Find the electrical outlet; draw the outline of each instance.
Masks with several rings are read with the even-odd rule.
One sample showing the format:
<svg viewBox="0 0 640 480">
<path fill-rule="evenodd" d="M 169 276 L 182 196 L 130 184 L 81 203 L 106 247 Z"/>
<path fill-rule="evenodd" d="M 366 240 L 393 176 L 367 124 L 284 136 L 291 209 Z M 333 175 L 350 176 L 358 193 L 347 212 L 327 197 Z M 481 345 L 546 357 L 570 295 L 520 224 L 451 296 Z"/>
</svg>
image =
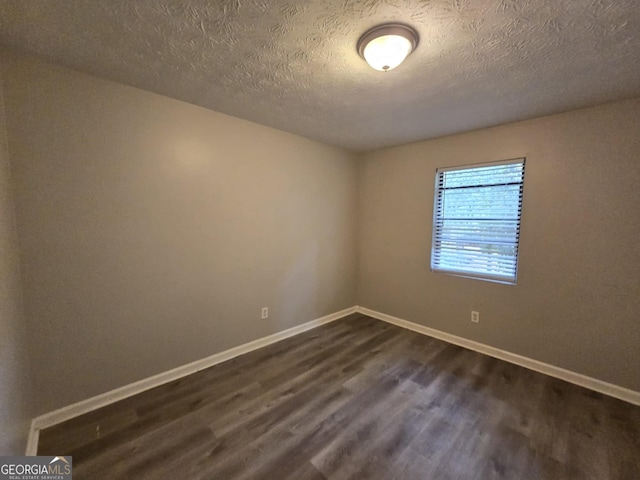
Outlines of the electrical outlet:
<svg viewBox="0 0 640 480">
<path fill-rule="evenodd" d="M 261 318 L 263 319 L 267 319 L 269 315 L 268 308 L 269 307 L 263 307 L 261 310 Z"/>
<path fill-rule="evenodd" d="M 479 312 L 477 311 L 472 311 L 471 314 L 471 322 L 475 323 L 479 323 Z"/>
</svg>

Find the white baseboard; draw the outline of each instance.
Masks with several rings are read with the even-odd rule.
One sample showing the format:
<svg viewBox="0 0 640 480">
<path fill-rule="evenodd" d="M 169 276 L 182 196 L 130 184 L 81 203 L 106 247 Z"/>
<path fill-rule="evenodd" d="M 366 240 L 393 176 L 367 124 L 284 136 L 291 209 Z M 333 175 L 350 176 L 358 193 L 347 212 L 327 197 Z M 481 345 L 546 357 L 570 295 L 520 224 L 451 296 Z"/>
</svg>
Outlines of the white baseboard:
<svg viewBox="0 0 640 480">
<path fill-rule="evenodd" d="M 78 416 L 82 415 L 150 389 L 178 379 L 247 353 L 334 321 L 356 312 L 356 307 L 354 306 L 262 338 L 247 343 L 176 368 L 96 396 L 34 418 L 32 422 L 27 445 L 26 455 L 33 456 L 37 454 L 39 431 Z"/>
<path fill-rule="evenodd" d="M 26 455 L 29 456 L 37 456 L 37 449 L 39 438 L 39 430 L 36 426 L 35 419 L 33 419 L 31 423 L 30 428 L 29 435 L 27 440 Z"/>
<path fill-rule="evenodd" d="M 628 389 L 552 365 L 506 351 L 484 344 L 450 334 L 405 320 L 366 308 L 358 306 L 355 311 L 363 314 L 412 331 L 435 338 L 502 360 L 509 362 L 549 376 L 554 377 L 585 388 L 640 406 L 640 392 Z"/>
<path fill-rule="evenodd" d="M 181 378 L 252 351 L 269 345 L 357 312 L 397 326 L 453 344 L 551 376 L 636 405 L 640 405 L 640 392 L 635 391 L 503 350 L 421 325 L 360 306 L 356 306 L 316 319 L 301 325 L 270 335 L 139 381 L 34 418 L 32 422 L 25 455 L 31 456 L 36 455 L 40 430 L 103 407 L 150 389 Z"/>
</svg>

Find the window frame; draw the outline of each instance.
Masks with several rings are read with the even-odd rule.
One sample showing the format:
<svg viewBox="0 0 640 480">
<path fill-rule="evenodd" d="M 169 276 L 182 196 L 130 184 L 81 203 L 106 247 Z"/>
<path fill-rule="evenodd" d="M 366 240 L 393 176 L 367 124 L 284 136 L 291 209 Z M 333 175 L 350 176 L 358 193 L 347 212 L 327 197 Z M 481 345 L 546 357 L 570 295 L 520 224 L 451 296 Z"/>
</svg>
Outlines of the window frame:
<svg viewBox="0 0 640 480">
<path fill-rule="evenodd" d="M 522 220 L 522 211 L 526 162 L 526 156 L 510 159 L 472 164 L 443 167 L 437 168 L 435 173 L 434 196 L 432 231 L 430 265 L 431 272 L 504 284 L 511 285 L 515 285 L 517 281 L 519 264 L 520 242 L 520 236 Z M 482 272 L 468 271 L 442 268 L 434 266 L 434 259 L 436 251 L 436 243 L 439 231 L 438 224 L 441 220 L 439 216 L 441 212 L 440 205 L 440 196 L 443 195 L 446 189 L 441 188 L 441 174 L 450 171 L 459 171 L 470 170 L 479 168 L 506 165 L 518 165 L 522 165 L 522 170 L 521 179 L 519 183 L 519 192 L 518 213 L 516 227 L 514 264 L 513 277 Z M 479 188 L 483 184 L 478 184 Z"/>
</svg>

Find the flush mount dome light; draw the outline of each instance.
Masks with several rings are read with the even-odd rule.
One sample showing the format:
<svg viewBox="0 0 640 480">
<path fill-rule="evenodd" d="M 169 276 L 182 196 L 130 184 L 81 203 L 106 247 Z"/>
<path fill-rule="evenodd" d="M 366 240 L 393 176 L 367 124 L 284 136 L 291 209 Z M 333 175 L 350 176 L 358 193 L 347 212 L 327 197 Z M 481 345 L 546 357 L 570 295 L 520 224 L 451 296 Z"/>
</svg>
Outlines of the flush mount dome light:
<svg viewBox="0 0 640 480">
<path fill-rule="evenodd" d="M 400 65 L 404 60 L 416 47 L 418 43 L 418 34 L 413 28 L 400 24 L 383 24 L 375 27 L 366 32 L 359 40 L 357 46 L 358 52 L 367 62 L 373 68 L 380 71 L 388 71 Z"/>
</svg>

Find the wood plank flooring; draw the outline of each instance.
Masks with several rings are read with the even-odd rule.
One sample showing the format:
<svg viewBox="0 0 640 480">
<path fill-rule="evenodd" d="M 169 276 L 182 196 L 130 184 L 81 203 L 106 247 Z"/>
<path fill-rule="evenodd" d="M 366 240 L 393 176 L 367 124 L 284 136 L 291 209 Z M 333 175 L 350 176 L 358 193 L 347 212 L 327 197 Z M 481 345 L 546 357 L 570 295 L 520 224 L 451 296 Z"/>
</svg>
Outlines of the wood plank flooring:
<svg viewBox="0 0 640 480">
<path fill-rule="evenodd" d="M 385 479 L 482 479 L 539 480 L 640 479 L 640 408 L 519 367 L 357 314 L 153 389 L 40 432 L 38 455 L 73 455 L 74 479 L 290 479 L 300 480 Z"/>
</svg>

